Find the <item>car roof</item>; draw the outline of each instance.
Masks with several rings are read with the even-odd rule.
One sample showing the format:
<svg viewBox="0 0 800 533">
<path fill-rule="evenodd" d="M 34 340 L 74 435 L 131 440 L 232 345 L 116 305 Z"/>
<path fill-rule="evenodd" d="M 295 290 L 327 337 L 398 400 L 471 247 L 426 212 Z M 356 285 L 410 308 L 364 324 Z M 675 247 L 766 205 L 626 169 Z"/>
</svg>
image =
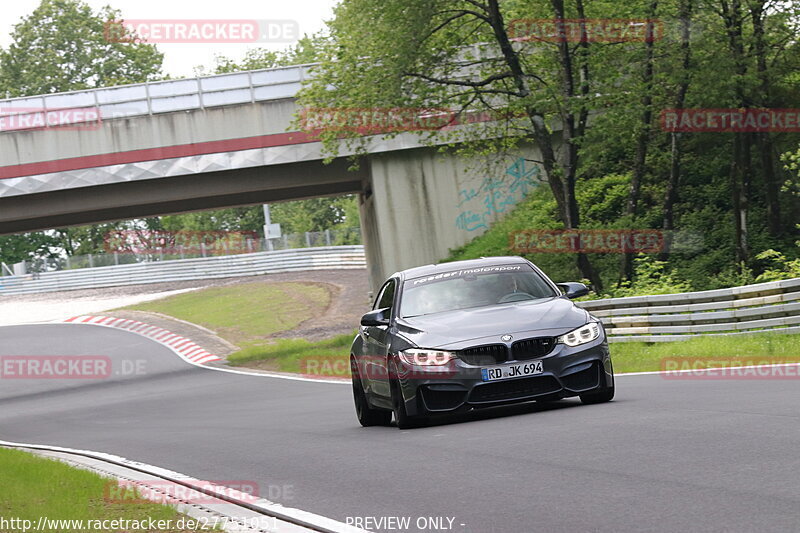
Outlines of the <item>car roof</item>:
<svg viewBox="0 0 800 533">
<path fill-rule="evenodd" d="M 397 272 L 391 276 L 403 279 L 410 279 L 459 270 L 511 264 L 528 264 L 527 260 L 518 256 L 505 256 L 501 257 L 487 257 L 483 258 L 442 263 L 416 267 Z"/>
</svg>

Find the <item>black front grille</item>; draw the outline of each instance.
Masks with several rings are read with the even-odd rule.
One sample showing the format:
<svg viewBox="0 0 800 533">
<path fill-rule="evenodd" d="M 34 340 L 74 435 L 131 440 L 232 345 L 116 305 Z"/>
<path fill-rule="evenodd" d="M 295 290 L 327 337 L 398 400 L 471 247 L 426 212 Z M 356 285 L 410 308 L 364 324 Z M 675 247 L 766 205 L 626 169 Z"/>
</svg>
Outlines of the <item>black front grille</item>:
<svg viewBox="0 0 800 533">
<path fill-rule="evenodd" d="M 556 344 L 556 339 L 553 337 L 541 337 L 517 341 L 511 346 L 512 360 L 526 360 L 544 357 L 552 351 Z"/>
<path fill-rule="evenodd" d="M 562 389 L 559 383 L 553 376 L 535 376 L 537 377 L 515 379 L 493 383 L 489 383 L 475 386 L 470 394 L 469 401 L 472 403 L 481 403 L 508 400 L 522 399 L 557 392 Z"/>
<path fill-rule="evenodd" d="M 500 344 L 475 347 L 466 349 L 457 352 L 460 358 L 467 363 L 473 365 L 490 365 L 504 362 L 508 360 L 508 351 L 506 346 Z"/>
</svg>

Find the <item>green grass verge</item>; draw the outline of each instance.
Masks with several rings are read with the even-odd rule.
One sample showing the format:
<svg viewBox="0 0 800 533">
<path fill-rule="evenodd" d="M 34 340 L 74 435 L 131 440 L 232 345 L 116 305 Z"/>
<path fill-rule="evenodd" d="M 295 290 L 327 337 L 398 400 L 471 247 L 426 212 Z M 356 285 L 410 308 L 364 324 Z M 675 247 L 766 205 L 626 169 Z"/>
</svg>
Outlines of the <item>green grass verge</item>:
<svg viewBox="0 0 800 533">
<path fill-rule="evenodd" d="M 261 283 L 255 282 L 198 290 L 124 308 L 130 310 L 157 312 L 209 328 L 215 331 L 223 338 L 242 347 L 256 346 L 270 335 L 292 329 L 326 309 L 330 303 L 331 296 L 327 288 L 319 284 L 290 282 L 280 283 Z"/>
<path fill-rule="evenodd" d="M 106 501 L 106 496 L 113 493 L 109 484 L 117 482 L 88 471 L 75 468 L 61 462 L 36 456 L 22 451 L 0 448 L 0 516 L 7 521 L 11 519 L 28 520 L 36 527 L 41 517 L 53 520 L 75 520 L 84 521 L 109 520 L 145 520 L 164 521 L 173 528 L 165 531 L 204 531 L 201 524 L 193 530 L 175 529 L 184 516 L 169 506 L 152 503 Z M 53 524 L 40 530 L 39 533 L 80 531 L 73 522 L 72 526 Z M 0 523 L 0 531 L 22 531 L 22 527 L 6 524 L 5 528 Z M 118 531 L 118 529 L 87 528 L 82 531 Z"/>
<path fill-rule="evenodd" d="M 742 336 L 693 338 L 685 341 L 658 343 L 611 343 L 610 348 L 616 373 L 655 371 L 664 370 L 664 360 L 672 359 L 682 363 L 687 358 L 702 367 L 746 365 L 791 362 L 800 362 L 800 335 L 762 334 Z M 286 372 L 312 373 L 316 370 L 322 375 L 349 376 L 349 348 L 354 335 L 344 335 L 320 342 L 313 342 L 297 339 L 283 339 L 272 345 L 242 351 L 230 358 L 232 365 L 257 366 L 257 362 L 269 362 L 277 369 Z"/>
<path fill-rule="evenodd" d="M 268 367 L 282 372 L 305 373 L 314 372 L 316 368 L 328 375 L 349 376 L 349 349 L 355 336 L 355 332 L 316 342 L 312 342 L 302 339 L 277 339 L 273 344 L 246 348 L 228 357 L 229 362 L 235 366 L 263 366 L 255 363 L 266 362 Z M 325 371 L 329 368 L 333 369 L 331 373 Z"/>
<path fill-rule="evenodd" d="M 800 362 L 800 334 L 762 334 L 707 337 L 698 337 L 683 341 L 656 343 L 611 343 L 610 348 L 616 373 L 651 371 L 664 370 L 664 361 L 672 359 L 679 361 L 687 359 L 696 360 L 699 366 L 706 367 L 763 364 L 789 362 Z"/>
</svg>

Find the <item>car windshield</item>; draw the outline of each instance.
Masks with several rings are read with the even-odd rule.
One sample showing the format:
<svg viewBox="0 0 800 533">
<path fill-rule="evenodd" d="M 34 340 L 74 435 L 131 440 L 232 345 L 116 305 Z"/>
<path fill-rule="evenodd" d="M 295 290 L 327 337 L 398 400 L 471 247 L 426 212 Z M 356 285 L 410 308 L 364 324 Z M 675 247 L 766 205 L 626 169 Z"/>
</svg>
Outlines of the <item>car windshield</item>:
<svg viewBox="0 0 800 533">
<path fill-rule="evenodd" d="M 531 300 L 554 297 L 558 294 L 539 274 L 527 265 L 500 265 L 494 266 L 452 271 L 405 281 L 402 297 L 400 316 L 407 318 L 455 310 Z"/>
</svg>

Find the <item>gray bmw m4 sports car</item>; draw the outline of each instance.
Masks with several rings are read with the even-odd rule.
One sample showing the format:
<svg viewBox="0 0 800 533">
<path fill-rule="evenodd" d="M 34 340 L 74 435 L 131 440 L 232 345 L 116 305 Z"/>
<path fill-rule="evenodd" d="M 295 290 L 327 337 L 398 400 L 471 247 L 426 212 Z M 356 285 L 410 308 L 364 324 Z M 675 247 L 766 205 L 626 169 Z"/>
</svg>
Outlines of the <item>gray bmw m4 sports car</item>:
<svg viewBox="0 0 800 533">
<path fill-rule="evenodd" d="M 601 322 L 569 300 L 587 294 L 588 289 L 580 283 L 555 284 L 531 262 L 519 257 L 494 257 L 413 268 L 392 275 L 381 288 L 371 311 L 362 317 L 360 330 L 351 347 L 352 384 L 357 417 L 363 426 L 390 425 L 393 413 L 399 428 L 404 429 L 423 424 L 433 417 L 472 409 L 533 400 L 546 401 L 579 395 L 583 403 L 609 402 L 614 396 L 614 377 L 605 333 Z"/>
</svg>

